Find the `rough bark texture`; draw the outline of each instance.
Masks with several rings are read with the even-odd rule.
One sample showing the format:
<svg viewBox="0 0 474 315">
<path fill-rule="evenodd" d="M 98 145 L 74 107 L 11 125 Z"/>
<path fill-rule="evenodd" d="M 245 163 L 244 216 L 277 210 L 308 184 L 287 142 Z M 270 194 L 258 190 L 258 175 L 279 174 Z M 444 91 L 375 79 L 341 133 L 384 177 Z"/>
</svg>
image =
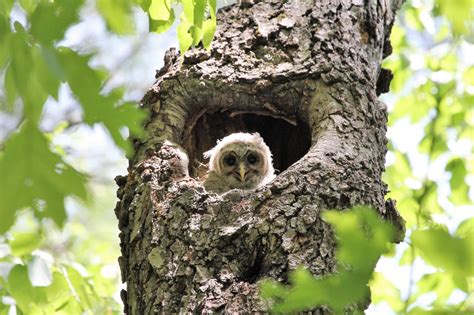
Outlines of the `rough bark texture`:
<svg viewBox="0 0 474 315">
<path fill-rule="evenodd" d="M 209 312 L 248 313 L 267 310 L 267 306 L 258 296 L 258 280 L 269 277 L 285 282 L 290 271 L 302 264 L 317 276 L 335 271 L 334 242 L 330 227 L 319 218 L 323 209 L 347 209 L 358 204 L 370 205 L 402 229 L 403 224 L 392 203 L 384 200 L 386 186 L 381 180 L 386 150 L 386 106 L 377 99 L 377 94 L 386 91 L 390 77 L 380 69 L 381 61 L 391 51 L 388 36 L 401 0 L 336 0 L 316 1 L 290 0 L 286 1 L 263 1 L 243 6 L 234 5 L 221 10 L 218 16 L 218 29 L 210 52 L 198 48 L 179 57 L 172 49 L 166 55 L 164 68 L 157 73 L 157 81 L 144 97 L 143 104 L 150 112 L 145 139 L 135 142 L 136 153 L 130 164 L 128 177 L 117 177 L 119 201 L 115 210 L 119 221 L 122 255 L 119 260 L 128 291 L 122 291 L 126 314 Z M 212 147 L 216 140 L 233 131 L 259 131 L 272 150 L 276 166 L 281 172 L 274 181 L 261 189 L 248 193 L 232 192 L 222 196 L 205 192 L 199 179 L 202 172 L 202 152 Z M 181 146 L 190 158 L 189 171 L 179 150 L 164 140 L 169 140 Z M 322 308 L 315 311 L 322 314 L 328 311 Z"/>
</svg>

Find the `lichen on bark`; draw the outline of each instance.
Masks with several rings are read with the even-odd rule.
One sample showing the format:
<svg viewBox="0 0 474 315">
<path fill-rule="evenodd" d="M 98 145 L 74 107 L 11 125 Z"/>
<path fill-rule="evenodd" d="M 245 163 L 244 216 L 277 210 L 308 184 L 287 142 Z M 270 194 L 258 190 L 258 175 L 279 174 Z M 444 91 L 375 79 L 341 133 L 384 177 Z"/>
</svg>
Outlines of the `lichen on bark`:
<svg viewBox="0 0 474 315">
<path fill-rule="evenodd" d="M 289 273 L 301 264 L 317 276 L 335 272 L 334 240 L 331 229 L 319 216 L 324 209 L 348 209 L 358 204 L 370 205 L 402 230 L 403 224 L 392 203 L 385 201 L 386 186 L 381 180 L 386 150 L 386 107 L 377 98 L 377 92 L 384 91 L 390 76 L 381 73 L 381 60 L 390 52 L 388 37 L 400 1 L 370 1 L 350 0 L 291 1 L 256 1 L 243 7 L 234 5 L 221 9 L 218 15 L 218 28 L 211 50 L 194 49 L 181 56 L 171 49 L 165 59 L 165 67 L 157 73 L 157 80 L 144 97 L 142 105 L 150 114 L 144 139 L 135 140 L 135 156 L 131 159 L 128 176 L 116 178 L 119 187 L 116 213 L 119 221 L 122 255 L 120 262 L 123 280 L 128 285 L 122 295 L 127 314 L 224 312 L 231 313 L 266 312 L 269 306 L 259 298 L 258 283 L 267 276 L 286 283 Z M 199 177 L 200 154 L 214 145 L 216 140 L 234 131 L 259 131 L 271 148 L 280 172 L 275 180 L 259 190 L 242 193 L 237 191 L 221 196 L 206 192 Z M 183 165 L 182 149 L 190 159 L 189 169 Z M 328 309 L 320 308 L 316 312 L 327 313 Z M 167 140 L 180 146 L 170 145 Z"/>
</svg>

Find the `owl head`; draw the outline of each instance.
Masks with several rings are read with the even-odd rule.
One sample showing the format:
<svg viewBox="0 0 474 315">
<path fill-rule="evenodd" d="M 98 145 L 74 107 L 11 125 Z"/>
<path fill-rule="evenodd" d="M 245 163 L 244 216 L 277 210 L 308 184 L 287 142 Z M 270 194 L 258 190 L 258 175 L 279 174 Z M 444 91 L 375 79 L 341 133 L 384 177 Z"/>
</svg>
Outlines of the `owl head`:
<svg viewBox="0 0 474 315">
<path fill-rule="evenodd" d="M 262 137 L 257 133 L 233 133 L 218 141 L 216 146 L 210 150 L 204 153 L 204 157 L 210 158 L 209 166 L 210 170 L 218 174 L 224 182 L 223 184 L 231 188 L 244 189 L 253 189 L 263 186 L 275 178 L 270 149 L 265 143 Z"/>
</svg>

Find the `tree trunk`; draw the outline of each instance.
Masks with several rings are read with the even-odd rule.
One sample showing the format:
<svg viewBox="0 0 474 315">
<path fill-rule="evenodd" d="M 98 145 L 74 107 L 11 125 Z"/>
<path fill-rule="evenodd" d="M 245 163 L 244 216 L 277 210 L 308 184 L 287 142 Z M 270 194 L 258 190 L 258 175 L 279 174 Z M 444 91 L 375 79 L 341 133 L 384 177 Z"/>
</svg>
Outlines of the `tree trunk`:
<svg viewBox="0 0 474 315">
<path fill-rule="evenodd" d="M 150 113 L 144 139 L 135 141 L 135 155 L 130 162 L 128 177 L 117 177 L 119 201 L 115 210 L 119 221 L 122 256 L 119 260 L 127 290 L 122 292 L 126 314 L 210 312 L 249 313 L 268 310 L 268 306 L 258 297 L 258 282 L 267 277 L 286 283 L 289 273 L 301 264 L 317 276 L 335 271 L 334 242 L 330 226 L 319 218 L 323 209 L 347 209 L 360 204 L 373 206 L 384 217 L 392 220 L 401 230 L 403 225 L 392 203 L 384 200 L 386 186 L 381 180 L 386 150 L 386 107 L 376 96 L 387 89 L 390 77 L 381 67 L 382 59 L 391 52 L 388 36 L 401 0 L 377 0 L 274 1 L 268 0 L 242 5 L 233 5 L 220 10 L 216 35 L 211 51 L 195 49 L 180 57 L 171 49 L 165 57 L 165 66 L 157 74 L 157 81 L 144 97 L 142 104 Z M 217 140 L 234 131 L 258 131 L 272 150 L 275 166 L 280 172 L 274 181 L 259 190 L 245 193 L 233 192 L 222 196 L 206 192 L 199 179 L 202 174 L 202 153 L 214 146 Z M 321 314 L 329 312 L 322 308 L 317 311 Z M 184 153 L 190 158 L 188 167 Z"/>
</svg>

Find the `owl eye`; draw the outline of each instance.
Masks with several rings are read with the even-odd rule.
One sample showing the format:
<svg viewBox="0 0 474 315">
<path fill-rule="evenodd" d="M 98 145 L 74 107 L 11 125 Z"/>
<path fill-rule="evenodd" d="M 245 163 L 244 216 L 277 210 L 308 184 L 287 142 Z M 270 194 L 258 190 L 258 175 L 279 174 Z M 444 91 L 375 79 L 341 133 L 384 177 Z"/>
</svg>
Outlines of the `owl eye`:
<svg viewBox="0 0 474 315">
<path fill-rule="evenodd" d="M 252 154 L 251 154 L 247 156 L 247 162 L 250 164 L 254 164 L 256 163 L 258 159 L 257 156 L 256 156 Z"/>
<path fill-rule="evenodd" d="M 234 166 L 236 163 L 236 158 L 234 156 L 230 155 L 229 155 L 225 157 L 224 158 L 223 162 L 229 166 Z"/>
</svg>

